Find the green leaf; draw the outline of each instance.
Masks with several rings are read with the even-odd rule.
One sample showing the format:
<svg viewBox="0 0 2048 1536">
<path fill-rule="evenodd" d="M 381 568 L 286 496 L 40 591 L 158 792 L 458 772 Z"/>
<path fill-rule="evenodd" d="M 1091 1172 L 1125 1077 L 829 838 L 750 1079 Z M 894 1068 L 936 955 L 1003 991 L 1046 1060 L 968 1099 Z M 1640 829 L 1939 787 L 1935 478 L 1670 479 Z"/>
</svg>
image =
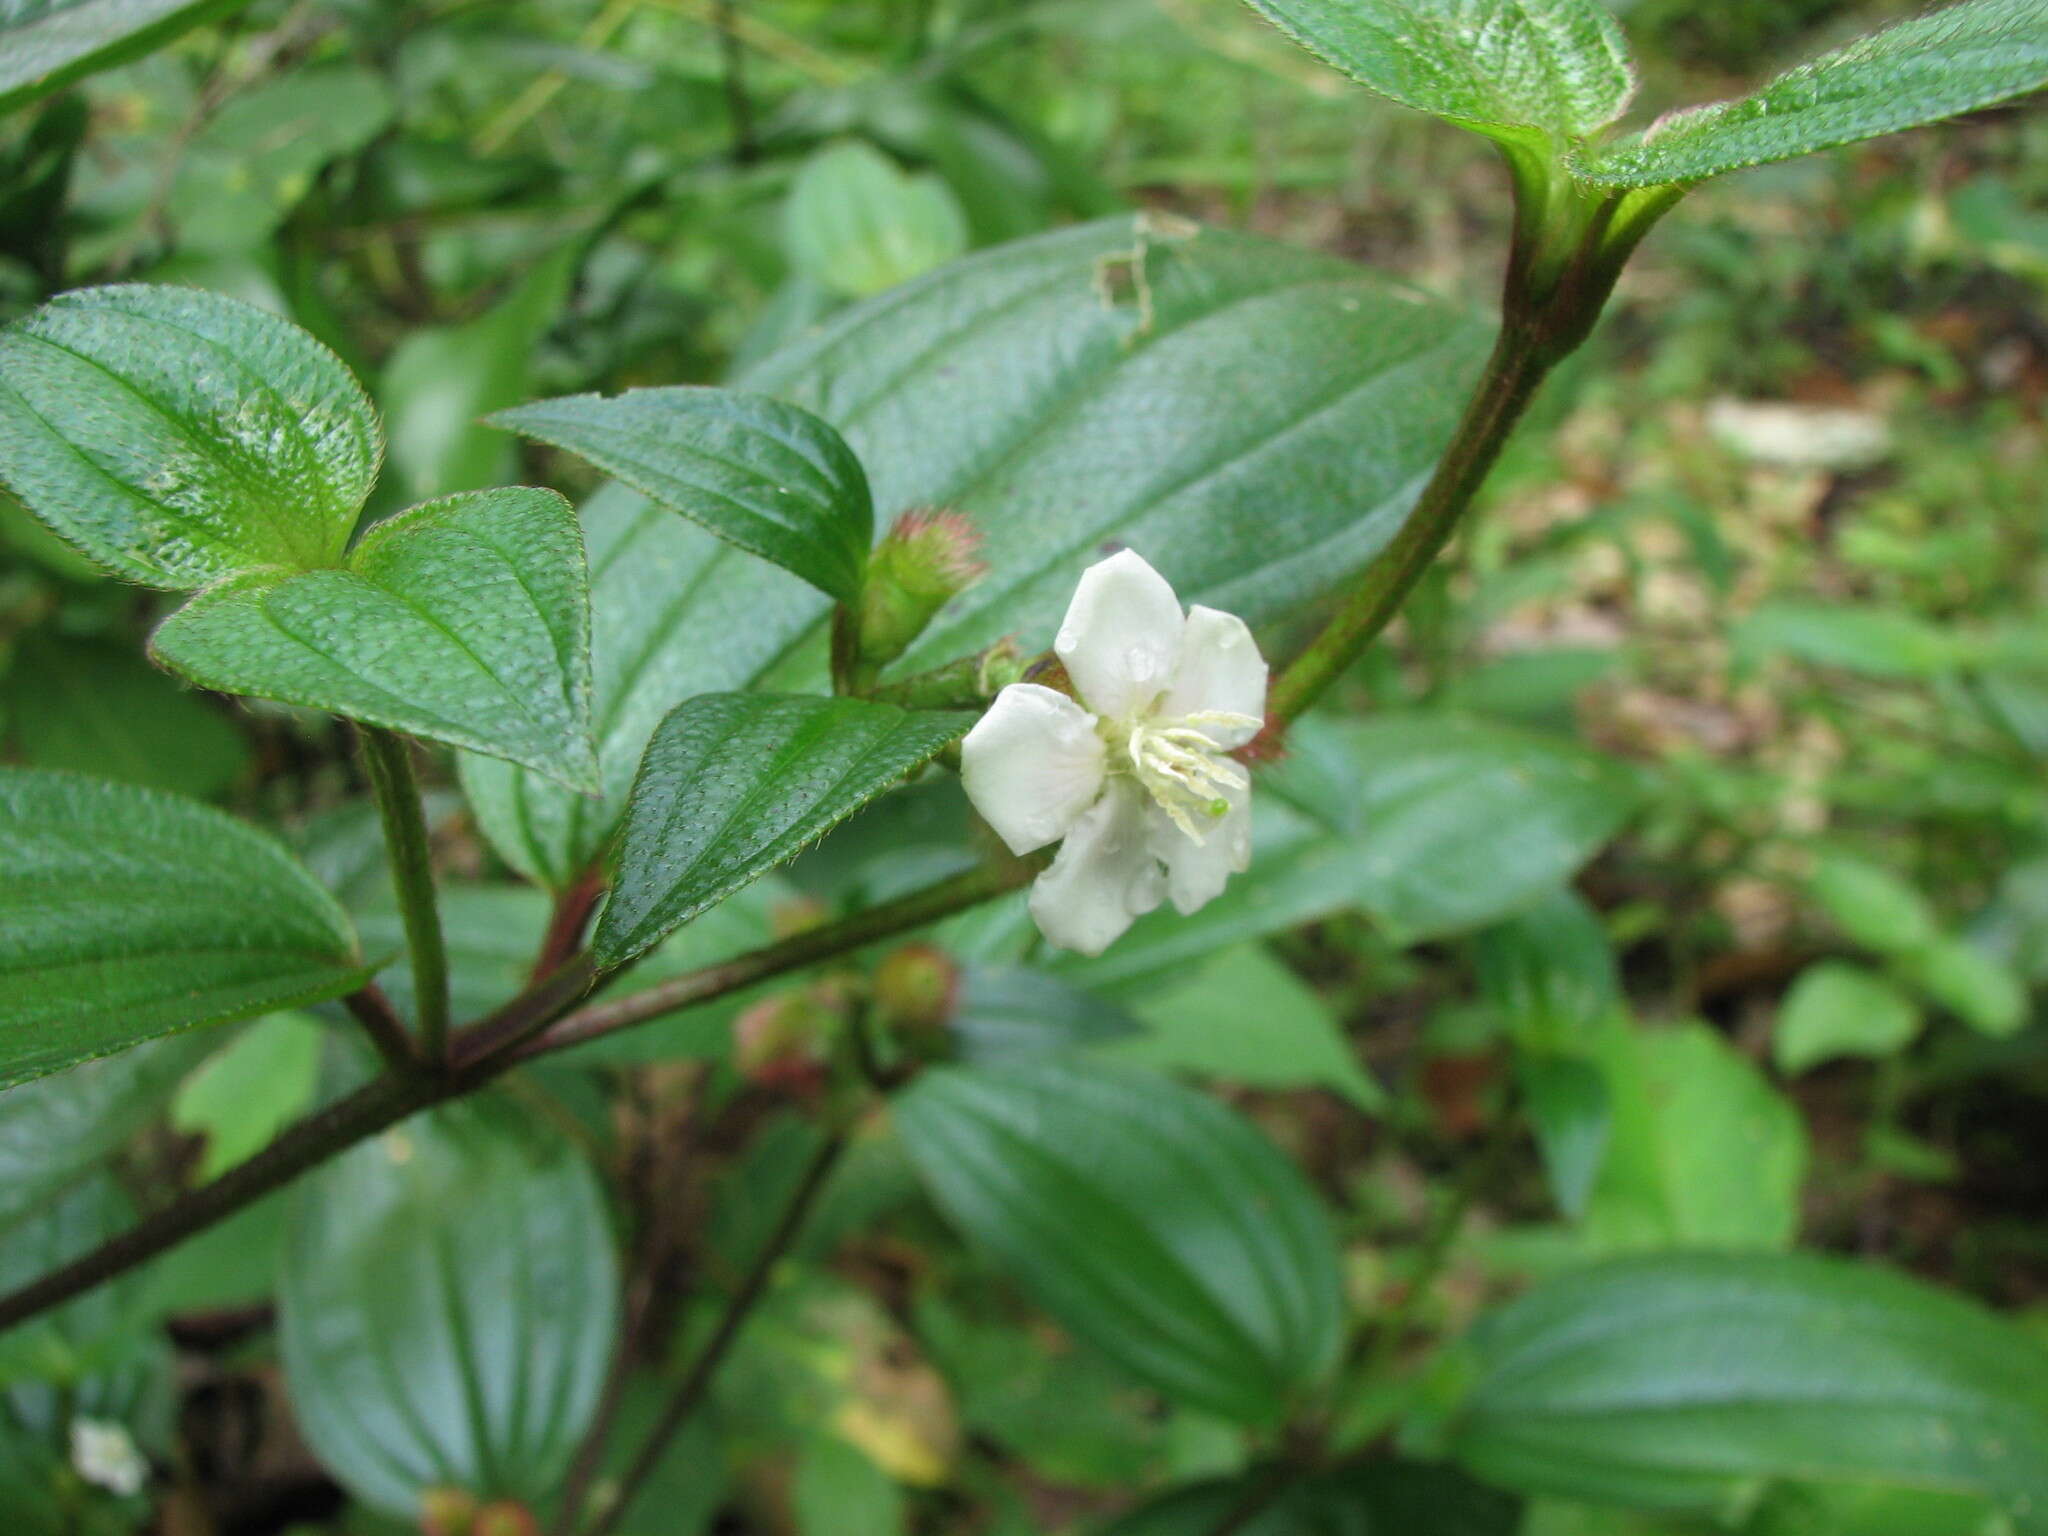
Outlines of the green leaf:
<svg viewBox="0 0 2048 1536">
<path fill-rule="evenodd" d="M 1599 916 L 1573 889 L 1561 887 L 1477 936 L 1475 958 L 1480 992 L 1505 1018 L 1519 1041 L 1537 1046 L 1567 1042 L 1583 1028 L 1607 1018 L 1621 1005 L 1623 997 L 1615 952 Z"/>
<path fill-rule="evenodd" d="M 228 718 L 126 647 L 37 632 L 23 638 L 0 692 L 16 752 L 26 766 L 79 771 L 202 799 L 214 797 L 241 778 L 249 763 L 248 744 Z"/>
<path fill-rule="evenodd" d="M 1811 664 L 1886 678 L 1928 678 L 1950 672 L 1974 659 L 1978 651 L 1968 639 L 1907 612 L 1863 607 L 1842 607 L 1783 600 L 1766 603 L 1738 625 L 1734 636 L 1738 654 L 1750 658 L 1781 653 Z"/>
<path fill-rule="evenodd" d="M 1522 1506 L 1517 1499 L 1478 1484 L 1449 1467 L 1395 1460 L 1359 1466 L 1344 1472 L 1308 1477 L 1288 1476 L 1283 1493 L 1241 1525 L 1227 1526 L 1237 1536 L 1514 1536 L 1521 1528 Z M 1214 1481 L 1174 1491 L 1141 1507 L 1104 1530 L 1101 1536 L 1212 1536 L 1274 1475 L 1268 1469 L 1240 1478 Z"/>
<path fill-rule="evenodd" d="M 527 397 L 534 355 L 560 313 L 584 248 L 577 241 L 535 263 L 484 313 L 462 324 L 414 330 L 392 351 L 377 385 L 378 401 L 391 425 L 390 467 L 379 500 L 380 508 L 491 487 L 513 478 L 515 446 L 480 419 Z"/>
<path fill-rule="evenodd" d="M 1928 996 L 1979 1032 L 1996 1038 L 2008 1038 L 2024 1027 L 2031 1013 L 2027 987 L 2017 974 L 1978 945 L 1965 939 L 1943 938 L 1898 959 L 1899 971 Z"/>
<path fill-rule="evenodd" d="M 1773 1038 L 1773 1056 L 1780 1071 L 1793 1076 L 1829 1060 L 1847 1056 L 1882 1058 L 1901 1052 L 1919 1033 L 1923 1018 L 1912 1000 L 1882 976 L 1846 962 L 1824 961 L 1806 969 L 1795 982 L 1780 1011 Z"/>
<path fill-rule="evenodd" d="M 346 568 L 250 577 L 199 594 L 157 630 L 151 646 L 156 657 L 202 686 L 302 705 L 508 758 L 575 786 L 594 785 L 596 769 L 589 728 L 588 591 L 578 526 L 566 501 L 551 491 L 517 487 L 455 496 L 417 507 L 373 527 L 350 553 Z"/>
<path fill-rule="evenodd" d="M 1665 1247 L 1770 1248 L 1789 1246 L 1798 1230 L 1800 1185 L 1809 1159 L 1804 1125 L 1796 1109 L 1772 1088 L 1756 1067 L 1705 1024 L 1648 1029 L 1613 1020 L 1590 1042 L 1591 1058 L 1605 1079 L 1612 1129 L 1583 1225 L 1594 1245 L 1610 1250 Z"/>
<path fill-rule="evenodd" d="M 1147 1073 L 1063 1057 L 984 1068 L 930 1070 L 894 1102 L 894 1119 L 913 1162 L 945 1213 L 1059 1320 L 1142 1379 L 1174 1398 L 1243 1422 L 1271 1423 L 1336 1363 L 1341 1313 L 1335 1246 L 1325 1215 L 1297 1170 L 1245 1122 L 1212 1100 Z"/>
<path fill-rule="evenodd" d="M 971 966 L 964 971 L 958 1003 L 950 1027 L 962 1059 L 981 1066 L 1135 1037 L 1141 1029 L 1139 1022 L 1121 1007 L 1097 998 L 1045 972 L 1026 968 Z"/>
<path fill-rule="evenodd" d="M 349 922 L 337 904 L 276 840 L 216 811 L 168 794 L 37 769 L 0 769 L 0 973 L 0 1089 L 183 1028 L 230 1021 L 345 993 L 366 980 Z"/>
<path fill-rule="evenodd" d="M 16 0 L 0 18 L 0 112 L 22 106 L 88 74 L 118 65 L 164 45 L 187 30 L 240 10 L 248 0 Z"/>
<path fill-rule="evenodd" d="M 868 298 L 959 257 L 969 245 L 965 214 L 946 183 L 933 174 L 907 175 L 888 157 L 864 142 L 850 141 L 826 147 L 811 156 L 798 171 L 784 211 L 784 242 L 796 272 L 847 298 Z"/>
<path fill-rule="evenodd" d="M 193 1035 L 144 1045 L 111 1057 L 79 1065 L 62 1074 L 19 1085 L 0 1095 L 0 1232 L 46 1203 L 97 1165 L 107 1160 L 159 1111 L 188 1069 L 216 1042 L 209 1036 Z"/>
<path fill-rule="evenodd" d="M 631 390 L 613 399 L 591 394 L 535 403 L 496 413 L 490 423 L 566 449 L 741 548 L 781 566 L 843 602 L 858 600 L 873 532 L 873 510 L 867 478 L 858 459 L 836 431 L 804 410 L 761 396 L 720 389 L 678 386 Z"/>
<path fill-rule="evenodd" d="M 1929 901 L 1914 887 L 1886 868 L 1846 854 L 1828 853 L 1818 859 L 1807 881 L 1808 892 L 1819 902 L 1847 938 L 1862 947 L 1886 955 L 1899 955 L 1927 947 L 1938 938 L 1938 919 Z"/>
<path fill-rule="evenodd" d="M 829 605 L 817 593 L 616 483 L 598 492 L 581 510 L 591 576 L 593 716 L 603 794 L 593 800 L 500 759 L 463 755 L 462 783 L 483 830 L 507 861 L 528 877 L 559 890 L 574 882 L 608 845 L 655 727 L 677 706 L 700 694 L 746 688 L 810 630 Z"/>
<path fill-rule="evenodd" d="M 244 303 L 191 289 L 121 284 L 69 292 L 0 331 L 0 479 L 45 523 L 111 571 L 144 584 L 186 590 L 258 568 L 310 569 L 338 563 L 376 476 L 383 443 L 370 403 L 337 357 L 291 323 Z"/>
<path fill-rule="evenodd" d="M 1148 1031 L 1137 1038 L 1109 1043 L 1105 1054 L 1157 1069 L 1182 1071 L 1264 1089 L 1325 1088 L 1340 1095 L 1365 1114 L 1377 1114 L 1386 1107 L 1386 1093 L 1363 1068 L 1326 1002 L 1260 945 L 1244 945 L 1227 951 L 1137 1006 Z"/>
<path fill-rule="evenodd" d="M 1081 571 L 1106 539 L 1133 541 L 1193 600 L 1263 621 L 1291 612 L 1370 560 L 1394 534 L 1453 426 L 1488 334 L 1469 314 L 1431 302 L 1348 263 L 1251 237 L 1211 231 L 1187 239 L 1125 217 L 1038 237 L 971 257 L 846 312 L 749 373 L 748 386 L 789 399 L 840 428 L 869 472 L 878 513 L 942 504 L 968 510 L 983 533 L 991 574 L 952 603 L 902 665 L 936 665 L 1016 631 L 1027 644 L 1049 643 Z M 465 760 L 464 782 L 488 836 L 515 867 L 560 888 L 605 846 L 649 733 L 665 713 L 696 693 L 753 687 L 772 672 L 779 687 L 813 688 L 824 675 L 823 600 L 614 486 L 585 507 L 595 593 L 596 722 L 607 795 L 593 802 L 496 763 Z"/>
<path fill-rule="evenodd" d="M 1058 955 L 1046 967 L 1068 982 L 1127 1001 L 1146 998 L 1232 945 L 1273 934 L 1357 905 L 1360 896 L 1359 849 L 1349 840 L 1333 836 L 1269 800 L 1255 808 L 1254 858 L 1251 870 L 1232 879 L 1222 894 L 1188 918 L 1164 908 L 1140 919 L 1127 934 L 1099 958 Z M 1013 908 L 1021 932 L 1031 931 L 1021 897 Z"/>
<path fill-rule="evenodd" d="M 203 1065 L 182 1086 L 171 1106 L 171 1123 L 178 1130 L 205 1138 L 196 1178 L 210 1180 L 262 1149 L 279 1131 L 299 1117 L 315 1098 L 321 1049 L 326 1034 L 318 1021 L 298 1012 L 282 1012 L 258 1020 Z"/>
<path fill-rule="evenodd" d="M 602 965 L 617 965 L 645 951 L 675 929 L 798 852 L 962 735 L 974 719 L 959 713 L 915 713 L 869 701 L 818 697 L 727 694 L 697 697 L 671 714 L 651 741 L 630 801 L 621 840 L 617 878 L 597 924 L 592 951 Z"/>
<path fill-rule="evenodd" d="M 1545 895 L 1569 877 L 1619 831 L 1641 799 L 1632 775 L 1613 760 L 1520 731 L 1452 716 L 1387 716 L 1328 727 L 1352 764 L 1336 814 L 1356 839 L 1362 902 L 1401 942 L 1412 943 L 1482 927 Z"/>
<path fill-rule="evenodd" d="M 24 1379 L 89 1398 L 122 1395 L 118 1379 L 163 1363 L 165 1351 L 150 1336 L 152 1319 L 144 1309 L 145 1287 L 142 1276 L 130 1270 L 0 1335 L 0 1413 Z M 134 1208 L 109 1171 L 97 1170 L 10 1232 L 0 1246 L 0 1292 L 10 1292 L 82 1256 L 134 1223 Z"/>
<path fill-rule="evenodd" d="M 952 602 L 899 664 L 907 671 L 951 660 L 1014 632 L 1027 648 L 1050 643 L 1081 571 L 1110 539 L 1138 548 L 1187 600 L 1240 614 L 1254 624 L 1290 613 L 1368 562 L 1390 541 L 1449 436 L 1490 333 L 1467 313 L 1435 303 L 1347 262 L 1235 233 L 1167 228 L 1143 215 L 1101 221 L 978 253 L 838 315 L 746 375 L 745 386 L 792 401 L 837 426 L 868 470 L 880 515 L 922 505 L 960 508 L 977 522 L 990 574 Z"/>
<path fill-rule="evenodd" d="M 902 1489 L 865 1454 L 835 1434 L 822 1433 L 809 1436 L 798 1458 L 792 1494 L 796 1530 L 802 1536 L 901 1536 L 908 1528 Z"/>
<path fill-rule="evenodd" d="M 1591 1063 L 1561 1054 L 1536 1052 L 1517 1055 L 1517 1075 L 1553 1197 L 1562 1213 L 1575 1221 L 1587 1214 L 1613 1130 L 1612 1097 L 1605 1074 Z"/>
<path fill-rule="evenodd" d="M 1476 1372 L 1452 1438 L 1458 1460 L 1484 1480 L 1521 1491 L 1670 1508 L 1713 1509 L 1745 1483 L 1784 1478 L 1979 1494 L 1996 1500 L 2028 1536 L 2048 1529 L 2048 1351 L 1973 1303 L 1871 1267 L 1812 1256 L 1690 1254 L 1633 1259 L 1563 1276 L 1484 1320 L 1470 1339 Z"/>
<path fill-rule="evenodd" d="M 1252 0 L 1251 5 L 1302 46 L 1370 89 L 1407 106 L 1501 138 L 1573 138 L 1590 134 L 1622 115 L 1636 85 L 1625 38 L 1609 10 L 1593 0 Z"/>
<path fill-rule="evenodd" d="M 312 189 L 317 173 L 330 162 L 361 149 L 388 124 L 392 111 L 391 95 L 381 75 L 357 66 L 304 67 L 231 96 L 181 153 L 165 209 L 175 225 L 180 251 L 241 252 L 264 246 L 283 219 Z"/>
<path fill-rule="evenodd" d="M 1580 174 L 1598 182 L 1636 187 L 1689 182 L 1940 121 L 2048 86 L 2048 14 L 2036 0 L 1967 0 L 1866 37 L 1784 74 L 1749 97 L 1673 114 L 1641 133 L 1618 141 L 1581 168 Z"/>
<path fill-rule="evenodd" d="M 530 1502 L 552 1493 L 596 1404 L 616 1328 L 619 1272 L 599 1181 L 575 1147 L 546 1123 L 489 1096 L 415 1117 L 345 1154 L 308 1180 L 292 1212 L 279 1293 L 279 1324 L 286 1380 L 297 1421 L 324 1465 L 362 1501 L 395 1518 L 418 1519 L 420 1492 L 438 1486 Z"/>
</svg>

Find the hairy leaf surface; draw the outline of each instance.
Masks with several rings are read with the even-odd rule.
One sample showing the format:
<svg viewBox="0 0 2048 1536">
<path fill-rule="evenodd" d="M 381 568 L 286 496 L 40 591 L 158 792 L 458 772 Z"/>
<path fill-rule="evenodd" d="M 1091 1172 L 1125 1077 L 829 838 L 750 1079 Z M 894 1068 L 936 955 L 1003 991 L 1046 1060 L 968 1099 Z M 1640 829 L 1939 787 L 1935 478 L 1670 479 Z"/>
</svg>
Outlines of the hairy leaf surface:
<svg viewBox="0 0 2048 1536">
<path fill-rule="evenodd" d="M 280 843 L 239 821 L 177 796 L 55 772 L 0 768 L 0 1088 L 195 1025 L 220 1023 L 347 992 L 366 979 L 349 922 L 340 908 Z"/>
</svg>

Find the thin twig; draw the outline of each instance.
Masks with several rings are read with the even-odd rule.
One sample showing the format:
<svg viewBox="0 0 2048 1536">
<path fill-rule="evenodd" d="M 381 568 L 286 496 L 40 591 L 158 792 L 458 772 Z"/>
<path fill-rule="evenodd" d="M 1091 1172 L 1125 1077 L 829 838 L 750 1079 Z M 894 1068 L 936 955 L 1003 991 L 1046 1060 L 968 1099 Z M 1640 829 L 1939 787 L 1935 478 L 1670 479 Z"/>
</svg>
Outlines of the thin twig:
<svg viewBox="0 0 2048 1536">
<path fill-rule="evenodd" d="M 616 1000 L 594 1002 L 558 1022 L 518 1053 L 521 1059 L 572 1047 L 744 988 L 753 983 L 908 931 L 1022 887 L 1043 867 L 1041 859 L 1023 858 L 985 866 L 842 921 L 804 932 L 752 953 L 710 966 Z"/>
<path fill-rule="evenodd" d="M 826 1137 L 814 1154 L 791 1197 L 706 1342 L 621 1479 L 615 1497 L 586 1531 L 585 1536 L 611 1536 L 673 1439 L 705 1397 L 724 1358 L 763 1293 L 770 1274 L 800 1230 L 805 1219 L 846 1145 L 843 1132 Z"/>
<path fill-rule="evenodd" d="M 1022 885 L 1039 867 L 1030 860 L 1013 860 L 938 884 L 900 900 L 630 996 L 569 1012 L 598 979 L 594 968 L 581 959 L 457 1036 L 446 1074 L 382 1077 L 292 1126 L 257 1155 L 210 1182 L 187 1192 L 102 1245 L 0 1297 L 0 1330 L 5 1330 L 140 1265 L 219 1222 L 347 1148 L 428 1107 L 466 1095 L 536 1054 L 564 1048 L 664 1015 L 690 1003 L 707 1002 L 769 977 L 845 953 L 999 896 Z M 562 1032 L 534 1038 L 559 1018 Z"/>
<path fill-rule="evenodd" d="M 413 1039 L 385 993 L 373 982 L 341 999 L 343 1005 L 361 1024 L 380 1056 L 391 1069 L 403 1073 L 417 1071 L 422 1064 Z"/>
<path fill-rule="evenodd" d="M 603 868 L 593 868 L 560 892 L 553 905 L 548 926 L 529 976 L 530 984 L 537 983 L 566 964 L 581 948 L 584 932 L 607 886 Z"/>
</svg>

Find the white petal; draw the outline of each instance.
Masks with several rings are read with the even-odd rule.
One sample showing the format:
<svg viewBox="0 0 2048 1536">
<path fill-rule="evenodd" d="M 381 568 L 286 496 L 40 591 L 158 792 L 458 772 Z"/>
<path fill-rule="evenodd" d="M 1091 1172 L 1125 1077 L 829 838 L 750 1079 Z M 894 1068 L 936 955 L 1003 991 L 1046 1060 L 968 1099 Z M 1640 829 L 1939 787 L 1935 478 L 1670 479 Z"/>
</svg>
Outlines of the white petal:
<svg viewBox="0 0 2048 1536">
<path fill-rule="evenodd" d="M 1244 872 L 1251 862 L 1251 837 L 1250 790 L 1227 791 L 1230 808 L 1221 818 L 1202 824 L 1203 841 L 1197 845 L 1156 806 L 1149 808 L 1147 830 L 1151 853 L 1166 866 L 1166 889 L 1176 908 L 1184 915 L 1191 915 L 1221 893 L 1231 875 Z"/>
<path fill-rule="evenodd" d="M 1187 615 L 1173 685 L 1159 707 L 1161 716 L 1181 718 L 1203 712 L 1225 712 L 1264 722 L 1269 670 L 1246 623 L 1235 615 L 1197 605 Z M 1256 734 L 1259 726 L 1237 727 L 1213 725 L 1197 726 L 1226 752 L 1243 745 Z"/>
<path fill-rule="evenodd" d="M 1131 783 L 1112 781 L 1107 793 L 1076 822 L 1051 865 L 1034 883 L 1028 906 L 1040 930 L 1051 944 L 1086 955 L 1099 955 L 1139 917 L 1159 906 L 1164 894 L 1164 876 L 1152 851 L 1147 822 L 1150 800 Z"/>
<path fill-rule="evenodd" d="M 1042 847 L 1067 834 L 1077 818 L 1100 797 L 1106 775 L 1104 743 L 1095 729 L 1094 718 L 1065 695 L 1031 683 L 1006 686 L 962 742 L 962 781 L 971 802 L 1012 851 L 1020 855 Z"/>
<path fill-rule="evenodd" d="M 1054 645 L 1085 704 L 1109 719 L 1123 719 L 1151 704 L 1170 684 L 1181 647 L 1183 616 L 1178 599 L 1165 579 L 1134 551 L 1124 550 L 1084 571 Z"/>
</svg>

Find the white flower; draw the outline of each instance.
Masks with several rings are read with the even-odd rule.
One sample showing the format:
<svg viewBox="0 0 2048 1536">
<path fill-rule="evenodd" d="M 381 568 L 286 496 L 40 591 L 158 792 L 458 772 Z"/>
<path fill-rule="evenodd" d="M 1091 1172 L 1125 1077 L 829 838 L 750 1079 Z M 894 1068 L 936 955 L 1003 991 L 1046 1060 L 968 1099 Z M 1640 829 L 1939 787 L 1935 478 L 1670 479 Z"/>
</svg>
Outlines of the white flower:
<svg viewBox="0 0 2048 1536">
<path fill-rule="evenodd" d="M 132 1497 L 143 1489 L 149 1475 L 149 1466 L 127 1430 L 118 1423 L 82 1417 L 72 1419 L 70 1427 L 70 1458 L 74 1470 L 84 1481 L 123 1497 Z"/>
<path fill-rule="evenodd" d="M 1246 869 L 1250 855 L 1250 778 L 1226 754 L 1250 741 L 1263 723 L 1268 669 L 1242 619 L 1198 605 L 1184 616 L 1172 587 L 1141 557 L 1127 549 L 1084 572 L 1054 646 L 1084 704 L 1040 685 L 1005 687 L 962 744 L 962 778 L 970 800 L 1006 844 L 1020 855 L 1064 839 L 1053 864 L 1036 880 L 1030 901 L 1033 917 L 1050 943 L 1096 955 L 1168 896 L 1183 914 L 1191 914 L 1221 892 L 1230 874 Z"/>
</svg>

